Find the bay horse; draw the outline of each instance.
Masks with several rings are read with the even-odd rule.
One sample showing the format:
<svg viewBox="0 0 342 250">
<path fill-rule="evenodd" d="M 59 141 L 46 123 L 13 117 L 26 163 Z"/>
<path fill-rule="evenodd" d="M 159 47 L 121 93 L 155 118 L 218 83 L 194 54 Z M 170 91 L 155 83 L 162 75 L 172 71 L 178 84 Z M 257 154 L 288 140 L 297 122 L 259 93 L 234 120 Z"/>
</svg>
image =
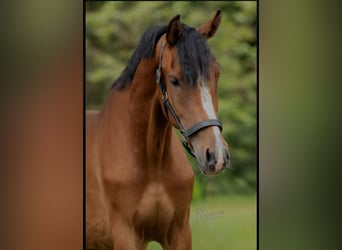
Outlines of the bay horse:
<svg viewBox="0 0 342 250">
<path fill-rule="evenodd" d="M 218 103 L 217 87 L 220 71 L 218 64 L 211 53 L 206 40 L 214 36 L 221 22 L 222 11 L 218 10 L 215 16 L 197 29 L 188 26 L 180 22 L 180 15 L 175 16 L 166 26 L 156 26 L 146 30 L 123 72 L 114 84 L 100 112 L 92 111 L 86 112 L 86 248 L 91 249 L 104 249 L 127 250 L 146 249 L 148 241 L 158 241 L 164 249 L 191 249 L 191 231 L 189 222 L 190 206 L 193 191 L 194 173 L 173 127 L 180 130 L 184 147 L 196 158 L 201 172 L 206 175 L 214 175 L 225 169 L 229 161 L 228 146 L 221 134 L 222 124 L 217 118 Z"/>
</svg>

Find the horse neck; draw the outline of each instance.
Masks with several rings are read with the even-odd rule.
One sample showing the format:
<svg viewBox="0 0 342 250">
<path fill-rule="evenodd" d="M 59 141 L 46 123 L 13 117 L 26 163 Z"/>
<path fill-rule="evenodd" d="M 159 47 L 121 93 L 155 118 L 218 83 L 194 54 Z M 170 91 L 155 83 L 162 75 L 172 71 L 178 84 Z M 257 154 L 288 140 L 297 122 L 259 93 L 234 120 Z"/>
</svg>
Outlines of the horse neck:
<svg viewBox="0 0 342 250">
<path fill-rule="evenodd" d="M 143 60 L 139 65 L 135 73 L 134 78 L 130 84 L 122 90 L 115 90 L 110 96 L 109 106 L 115 113 L 107 112 L 113 122 L 118 119 L 124 119 L 127 123 L 124 128 L 127 134 L 127 139 L 135 150 L 135 154 L 139 161 L 149 161 L 163 163 L 167 158 L 170 147 L 172 132 L 172 127 L 164 115 L 159 97 L 160 91 L 156 83 L 155 74 L 156 64 L 152 61 Z M 118 112 L 113 110 L 114 106 L 119 106 L 121 110 L 118 117 Z M 124 112 L 122 109 L 122 104 L 120 100 L 128 104 Z"/>
</svg>

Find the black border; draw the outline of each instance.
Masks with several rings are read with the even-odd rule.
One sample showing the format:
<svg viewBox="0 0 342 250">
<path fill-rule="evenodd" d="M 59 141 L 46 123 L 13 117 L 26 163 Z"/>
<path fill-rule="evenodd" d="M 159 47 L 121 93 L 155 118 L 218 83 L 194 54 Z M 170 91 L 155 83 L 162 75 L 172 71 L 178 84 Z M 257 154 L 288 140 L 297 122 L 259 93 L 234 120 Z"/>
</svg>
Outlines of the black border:
<svg viewBox="0 0 342 250">
<path fill-rule="evenodd" d="M 256 172 L 257 178 L 256 185 L 257 183 L 256 192 L 256 249 L 259 249 L 259 30 L 260 26 L 259 17 L 259 2 L 260 1 L 256 0 L 256 23 L 257 21 L 256 30 L 256 43 L 257 41 L 256 50 L 257 48 L 256 55 Z"/>
<path fill-rule="evenodd" d="M 86 135 L 86 123 L 85 119 L 86 107 L 86 1 L 81 1 L 83 2 L 82 6 L 83 10 L 82 18 L 83 22 L 83 28 L 82 35 L 83 39 L 82 43 L 83 49 L 83 206 L 82 217 L 83 219 L 82 224 L 83 234 L 82 241 L 83 249 L 86 249 L 86 139 L 85 141 Z"/>
</svg>

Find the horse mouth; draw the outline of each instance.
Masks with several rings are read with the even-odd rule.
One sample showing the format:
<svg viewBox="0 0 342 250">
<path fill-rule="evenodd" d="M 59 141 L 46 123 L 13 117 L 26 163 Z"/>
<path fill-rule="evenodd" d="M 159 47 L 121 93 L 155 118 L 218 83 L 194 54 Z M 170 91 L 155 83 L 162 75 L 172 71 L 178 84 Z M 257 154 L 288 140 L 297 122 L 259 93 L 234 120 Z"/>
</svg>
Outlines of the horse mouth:
<svg viewBox="0 0 342 250">
<path fill-rule="evenodd" d="M 201 173 L 206 176 L 213 176 L 218 175 L 225 171 L 227 169 L 228 163 L 229 162 L 225 162 L 222 166 L 221 168 L 217 169 L 208 167 L 206 164 L 202 164 L 198 162 L 199 164 L 199 168 Z"/>
</svg>

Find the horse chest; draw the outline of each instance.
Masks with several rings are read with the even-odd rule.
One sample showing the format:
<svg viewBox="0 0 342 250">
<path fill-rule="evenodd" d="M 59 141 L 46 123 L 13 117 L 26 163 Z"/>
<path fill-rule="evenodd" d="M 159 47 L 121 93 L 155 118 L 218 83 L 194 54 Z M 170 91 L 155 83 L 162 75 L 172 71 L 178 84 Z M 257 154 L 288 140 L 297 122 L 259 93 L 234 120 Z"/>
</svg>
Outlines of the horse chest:
<svg viewBox="0 0 342 250">
<path fill-rule="evenodd" d="M 163 184 L 150 184 L 143 190 L 138 207 L 138 209 L 141 215 L 145 220 L 150 221 L 161 219 L 169 217 L 170 211 L 174 210 L 174 206 L 169 194 Z"/>
<path fill-rule="evenodd" d="M 140 228 L 144 233 L 147 238 L 151 237 L 152 238 L 157 236 L 164 237 L 167 233 L 170 228 L 175 224 L 176 220 L 175 214 L 177 216 L 177 220 L 183 221 L 186 214 L 186 207 L 180 208 L 175 204 L 177 201 L 177 197 L 173 197 L 167 189 L 163 184 L 154 183 L 147 186 L 141 195 L 139 203 L 134 213 L 133 218 L 133 222 L 136 228 Z"/>
</svg>

